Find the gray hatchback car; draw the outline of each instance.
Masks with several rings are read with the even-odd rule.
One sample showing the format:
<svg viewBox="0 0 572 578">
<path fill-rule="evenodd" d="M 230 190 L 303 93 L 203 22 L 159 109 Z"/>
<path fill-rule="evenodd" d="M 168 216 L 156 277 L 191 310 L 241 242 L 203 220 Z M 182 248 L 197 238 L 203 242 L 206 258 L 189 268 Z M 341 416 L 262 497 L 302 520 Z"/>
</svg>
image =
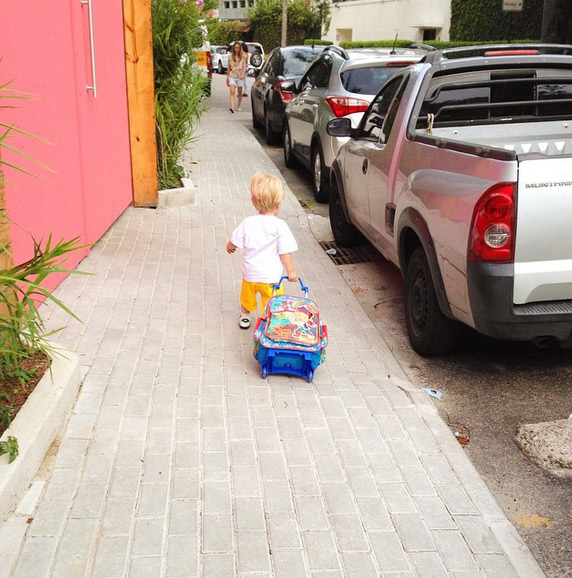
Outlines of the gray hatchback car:
<svg viewBox="0 0 572 578">
<path fill-rule="evenodd" d="M 329 46 L 315 59 L 299 82 L 285 82 L 280 86 L 283 93 L 292 92 L 292 97 L 285 109 L 283 135 L 284 160 L 287 167 L 293 168 L 298 162 L 311 171 L 315 198 L 319 202 L 329 202 L 329 171 L 338 150 L 347 139 L 329 136 L 327 132 L 327 123 L 335 117 L 350 116 L 355 127 L 377 92 L 397 70 L 416 63 L 426 54 L 426 50 L 379 48 L 345 50 L 336 46 Z"/>
</svg>

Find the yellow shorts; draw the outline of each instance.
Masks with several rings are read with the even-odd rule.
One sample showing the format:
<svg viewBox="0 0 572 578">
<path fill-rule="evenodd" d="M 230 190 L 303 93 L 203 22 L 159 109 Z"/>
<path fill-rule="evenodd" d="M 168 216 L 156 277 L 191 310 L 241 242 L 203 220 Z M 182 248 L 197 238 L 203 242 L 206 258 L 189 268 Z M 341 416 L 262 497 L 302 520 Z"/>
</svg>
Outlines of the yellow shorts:
<svg viewBox="0 0 572 578">
<path fill-rule="evenodd" d="M 252 312 L 257 308 L 257 294 L 260 294 L 261 303 L 260 307 L 261 315 L 267 302 L 273 295 L 279 295 L 283 294 L 282 284 L 279 289 L 274 292 L 273 287 L 274 283 L 260 283 L 250 282 L 243 280 L 240 297 L 240 303 L 247 311 Z"/>
</svg>

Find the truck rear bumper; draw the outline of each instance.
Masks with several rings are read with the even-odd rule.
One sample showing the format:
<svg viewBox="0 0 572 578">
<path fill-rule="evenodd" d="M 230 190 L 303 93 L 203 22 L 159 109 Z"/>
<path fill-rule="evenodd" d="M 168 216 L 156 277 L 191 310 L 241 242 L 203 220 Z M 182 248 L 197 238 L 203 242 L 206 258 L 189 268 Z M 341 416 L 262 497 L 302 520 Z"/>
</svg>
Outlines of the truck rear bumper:
<svg viewBox="0 0 572 578">
<path fill-rule="evenodd" d="M 560 342 L 572 342 L 572 294 L 570 300 L 549 301 L 515 305 L 513 301 L 514 277 L 514 268 L 512 264 L 493 264 L 469 263 L 467 273 L 469 296 L 475 329 L 482 333 L 495 338 L 519 341 L 529 341 L 547 338 Z"/>
</svg>

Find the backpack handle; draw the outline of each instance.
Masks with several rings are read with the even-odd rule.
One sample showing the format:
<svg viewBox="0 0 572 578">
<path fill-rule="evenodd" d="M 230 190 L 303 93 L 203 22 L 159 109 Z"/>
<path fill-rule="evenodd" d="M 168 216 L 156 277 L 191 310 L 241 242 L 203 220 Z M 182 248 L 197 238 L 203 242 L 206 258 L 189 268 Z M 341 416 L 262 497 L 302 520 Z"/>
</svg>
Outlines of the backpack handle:
<svg viewBox="0 0 572 578">
<path fill-rule="evenodd" d="M 304 285 L 303 281 L 299 276 L 298 280 L 300 284 L 301 288 L 301 289 L 305 294 L 306 297 L 308 297 L 309 288 L 305 285 Z M 273 291 L 275 292 L 280 288 L 282 283 L 284 280 L 288 280 L 288 276 L 282 276 L 278 283 L 274 285 L 273 286 Z"/>
</svg>

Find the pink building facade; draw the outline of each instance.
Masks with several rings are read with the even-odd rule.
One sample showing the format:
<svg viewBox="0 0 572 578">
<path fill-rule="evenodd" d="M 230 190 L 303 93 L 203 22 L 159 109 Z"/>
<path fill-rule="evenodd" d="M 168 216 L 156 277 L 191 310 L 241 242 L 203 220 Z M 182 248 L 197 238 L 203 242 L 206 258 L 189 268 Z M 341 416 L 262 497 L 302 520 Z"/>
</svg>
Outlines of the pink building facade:
<svg viewBox="0 0 572 578">
<path fill-rule="evenodd" d="M 133 193 L 126 80 L 123 12 L 122 2 L 118 0 L 75 0 L 69 1 L 20 0 L 0 3 L 0 86 L 10 82 L 9 89 L 27 94 L 27 98 L 19 101 L 1 99 L 0 107 L 15 103 L 18 108 L 0 108 L 1 121 L 38 136 L 41 140 L 15 134 L 4 142 L 46 165 L 41 166 L 3 149 L 3 160 L 34 172 L 34 177 L 4 166 L 7 214 L 11 220 L 12 253 L 15 264 L 31 257 L 33 247 L 29 232 L 37 240 L 46 239 L 51 234 L 54 240 L 80 237 L 83 244 L 92 244 L 98 240 L 133 200 Z M 86 251 L 71 255 L 65 266 L 73 267 L 86 255 Z"/>
</svg>

